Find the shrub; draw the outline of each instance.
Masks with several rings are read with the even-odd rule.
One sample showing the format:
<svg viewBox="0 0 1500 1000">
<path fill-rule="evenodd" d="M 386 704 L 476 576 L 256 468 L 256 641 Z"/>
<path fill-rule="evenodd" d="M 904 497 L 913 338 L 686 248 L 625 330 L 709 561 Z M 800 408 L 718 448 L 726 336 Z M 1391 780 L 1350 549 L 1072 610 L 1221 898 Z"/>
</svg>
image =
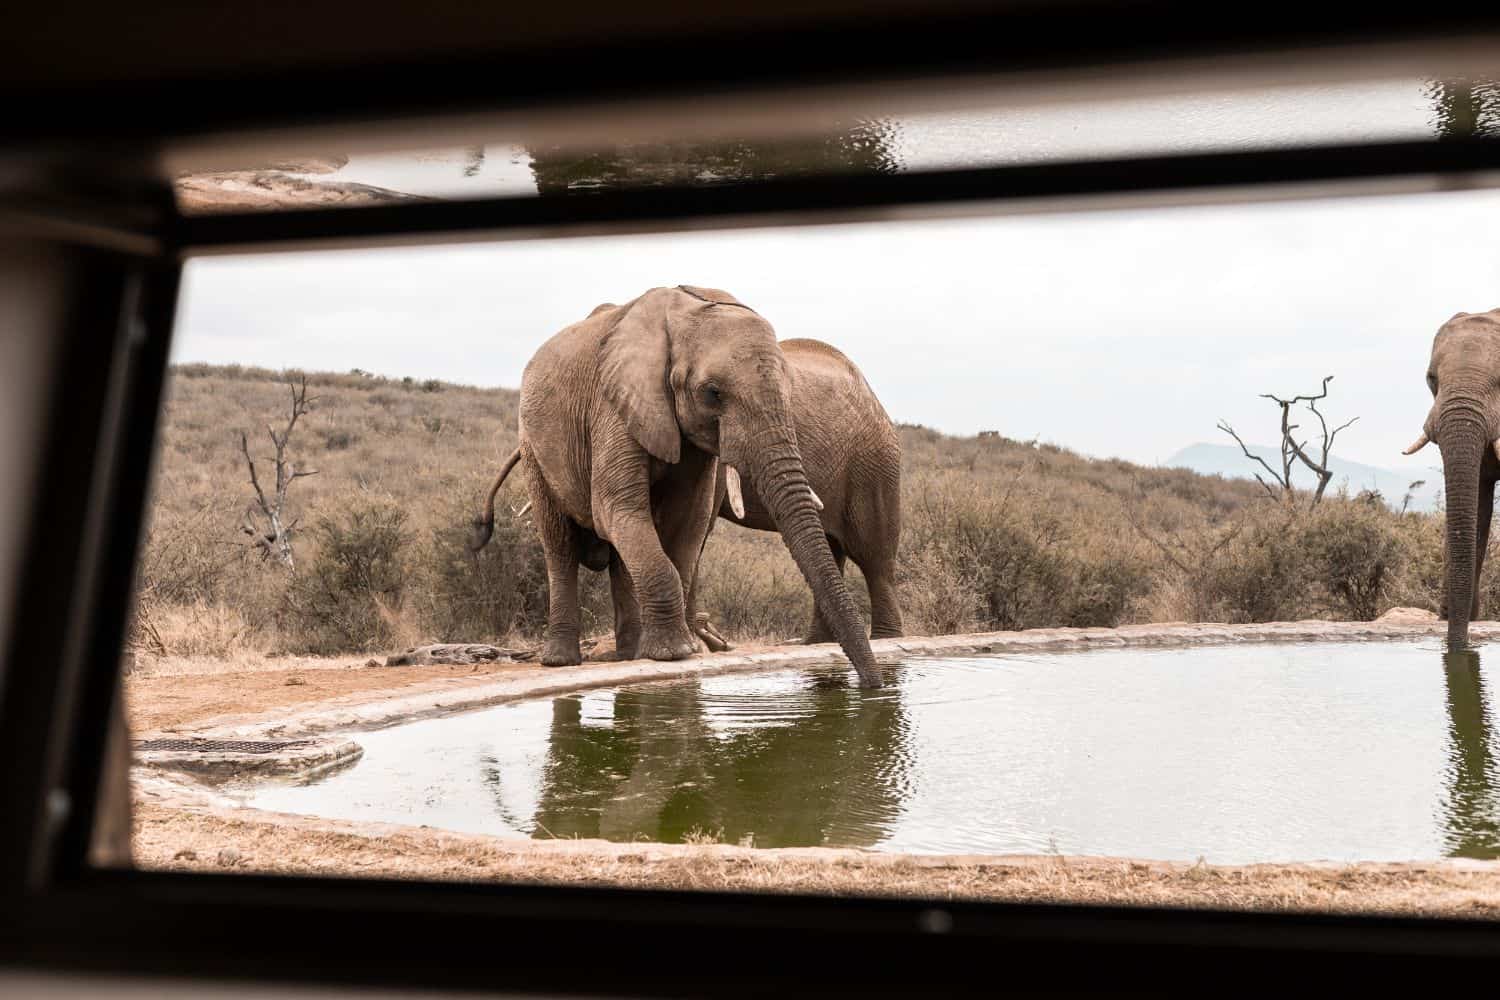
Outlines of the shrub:
<svg viewBox="0 0 1500 1000">
<path fill-rule="evenodd" d="M 717 628 L 731 638 L 777 640 L 804 635 L 813 616 L 812 592 L 777 534 L 758 532 L 721 522 L 715 525 L 700 562 L 697 592 L 700 611 L 707 612 Z M 858 601 L 865 591 L 846 573 L 846 581 Z"/>
<path fill-rule="evenodd" d="M 401 613 L 410 569 L 407 550 L 410 540 L 405 509 L 391 501 L 355 497 L 346 501 L 337 513 L 318 515 L 309 533 L 317 552 L 295 576 L 287 592 L 287 611 L 293 627 L 293 642 L 299 651 L 322 653 L 375 650 L 391 646 L 401 628 Z"/>
<path fill-rule="evenodd" d="M 497 501 L 497 515 L 493 535 L 487 546 L 476 554 L 469 550 L 470 520 L 477 505 L 440 504 L 441 515 L 429 529 L 425 579 L 423 617 L 433 633 L 446 641 L 503 641 L 513 633 L 540 632 L 547 615 L 548 584 L 544 554 L 535 530 L 529 522 L 510 515 L 503 495 Z"/>
<path fill-rule="evenodd" d="M 1304 617 L 1307 592 L 1307 560 L 1299 542 L 1298 511 L 1282 504 L 1264 503 L 1240 513 L 1232 530 L 1235 536 L 1205 564 L 1203 599 L 1212 619 L 1234 623 L 1280 621 Z"/>
<path fill-rule="evenodd" d="M 1320 589 L 1330 611 L 1340 617 L 1370 621 L 1386 607 L 1386 597 L 1401 570 L 1406 552 L 1396 519 L 1382 503 L 1365 498 L 1327 498 L 1312 511 L 1301 534 L 1311 579 Z"/>
</svg>

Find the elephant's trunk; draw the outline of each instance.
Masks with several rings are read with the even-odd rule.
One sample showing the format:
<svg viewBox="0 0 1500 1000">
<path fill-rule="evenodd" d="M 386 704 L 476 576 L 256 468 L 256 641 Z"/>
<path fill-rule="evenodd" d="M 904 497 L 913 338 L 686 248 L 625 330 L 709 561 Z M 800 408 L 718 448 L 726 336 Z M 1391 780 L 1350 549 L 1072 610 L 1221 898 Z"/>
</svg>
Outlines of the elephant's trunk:
<svg viewBox="0 0 1500 1000">
<path fill-rule="evenodd" d="M 1476 590 L 1477 538 L 1477 515 L 1480 469 L 1490 438 L 1485 421 L 1473 408 L 1456 405 L 1441 410 L 1436 437 L 1443 456 L 1446 506 L 1445 525 L 1445 600 L 1447 611 L 1449 649 L 1465 649 Z"/>
<path fill-rule="evenodd" d="M 747 463 L 754 486 L 773 518 L 795 562 L 811 587 L 819 607 L 832 619 L 827 622 L 857 672 L 862 687 L 880 687 L 882 682 L 859 612 L 835 562 L 818 514 L 818 502 L 809 484 L 790 426 L 765 433 Z"/>
</svg>

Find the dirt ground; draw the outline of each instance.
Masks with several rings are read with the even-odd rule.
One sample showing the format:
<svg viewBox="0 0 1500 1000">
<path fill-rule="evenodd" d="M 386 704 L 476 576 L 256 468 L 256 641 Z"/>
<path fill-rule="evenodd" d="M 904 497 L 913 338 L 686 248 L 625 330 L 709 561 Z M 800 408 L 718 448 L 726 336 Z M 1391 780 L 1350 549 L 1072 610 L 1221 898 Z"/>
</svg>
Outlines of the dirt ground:
<svg viewBox="0 0 1500 1000">
<path fill-rule="evenodd" d="M 1110 904 L 1251 910 L 1385 913 L 1494 919 L 1500 916 L 1500 867 L 1458 864 L 1329 866 L 1276 865 L 1225 867 L 1112 859 L 920 857 L 828 849 L 759 850 L 717 845 L 609 844 L 579 841 L 518 841 L 375 825 L 365 831 L 355 824 L 245 811 L 183 811 L 146 802 L 138 804 L 134 845 L 137 865 L 154 870 L 241 872 L 645 888 L 910 897 L 930 899 Z"/>
<path fill-rule="evenodd" d="M 1047 901 L 1241 909 L 1385 913 L 1500 918 L 1500 862 L 1448 861 L 1410 864 L 1210 866 L 1117 859 L 970 856 L 923 857 L 834 849 L 758 850 L 714 844 L 614 844 L 596 841 L 536 841 L 454 834 L 431 829 L 327 820 L 238 809 L 209 790 L 169 776 L 137 774 L 134 811 L 136 864 L 155 870 L 225 871 L 579 885 L 923 897 L 940 900 Z M 217 719 L 331 704 L 355 705 L 390 696 L 460 689 L 547 672 L 535 664 L 393 667 L 371 666 L 368 658 L 323 659 L 246 657 L 236 661 L 144 661 L 127 679 L 127 704 L 133 733 L 187 731 Z M 767 651 L 765 646 L 737 648 L 740 653 Z M 589 659 L 610 657 L 602 646 Z"/>
<path fill-rule="evenodd" d="M 532 664 L 482 664 L 474 666 L 438 665 L 397 667 L 367 667 L 364 660 L 265 661 L 273 666 L 215 672 L 136 673 L 126 677 L 127 716 L 133 733 L 182 731 L 209 718 L 240 713 L 257 713 L 305 705 L 338 697 L 416 691 L 428 687 L 472 683 L 541 669 Z"/>
</svg>

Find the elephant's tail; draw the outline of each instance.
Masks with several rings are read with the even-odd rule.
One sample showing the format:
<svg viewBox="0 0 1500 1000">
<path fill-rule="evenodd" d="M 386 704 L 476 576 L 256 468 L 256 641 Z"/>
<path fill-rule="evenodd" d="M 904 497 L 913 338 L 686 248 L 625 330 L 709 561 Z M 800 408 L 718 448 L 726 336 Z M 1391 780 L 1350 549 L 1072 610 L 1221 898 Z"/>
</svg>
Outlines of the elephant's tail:
<svg viewBox="0 0 1500 1000">
<path fill-rule="evenodd" d="M 495 499 L 506 479 L 519 460 L 521 452 L 519 445 L 507 459 L 489 492 L 482 513 L 473 521 L 470 545 L 471 551 L 477 552 L 485 546 L 492 536 L 495 517 Z"/>
</svg>

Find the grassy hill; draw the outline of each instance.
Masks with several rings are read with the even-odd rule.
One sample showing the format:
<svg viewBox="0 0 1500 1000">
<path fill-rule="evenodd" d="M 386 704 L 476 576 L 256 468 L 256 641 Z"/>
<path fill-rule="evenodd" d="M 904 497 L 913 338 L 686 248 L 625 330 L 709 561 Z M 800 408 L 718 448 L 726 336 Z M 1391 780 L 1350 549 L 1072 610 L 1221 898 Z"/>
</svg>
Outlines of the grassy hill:
<svg viewBox="0 0 1500 1000">
<path fill-rule="evenodd" d="M 516 437 L 517 391 L 349 374 L 306 373 L 312 409 L 298 422 L 287 451 L 297 470 L 317 470 L 289 486 L 290 515 L 298 518 L 295 573 L 259 555 L 239 527 L 253 497 L 239 440 L 246 431 L 264 486 L 272 474 L 267 426 L 284 427 L 289 410 L 288 374 L 248 367 L 174 366 L 168 385 L 150 529 L 141 570 L 140 643 L 158 654 L 223 655 L 239 651 L 353 652 L 419 641 L 530 641 L 545 622 L 546 576 L 532 527 L 508 513 L 524 505 L 524 487 L 516 475 L 502 495 L 495 538 L 477 558 L 465 549 L 469 521 Z M 1251 620 L 1372 616 L 1394 603 L 1433 607 L 1442 559 L 1439 516 L 1396 512 L 1358 498 L 1332 497 L 1315 510 L 1267 502 L 1255 482 L 1085 457 L 996 435 L 959 438 L 911 425 L 902 427 L 904 515 L 900 586 L 908 633 L 926 633 L 1171 620 Z M 704 557 L 702 598 L 718 625 L 738 639 L 800 635 L 811 613 L 810 594 L 778 537 L 719 522 Z M 611 629 L 607 575 L 583 572 L 585 632 L 603 634 Z"/>
</svg>

